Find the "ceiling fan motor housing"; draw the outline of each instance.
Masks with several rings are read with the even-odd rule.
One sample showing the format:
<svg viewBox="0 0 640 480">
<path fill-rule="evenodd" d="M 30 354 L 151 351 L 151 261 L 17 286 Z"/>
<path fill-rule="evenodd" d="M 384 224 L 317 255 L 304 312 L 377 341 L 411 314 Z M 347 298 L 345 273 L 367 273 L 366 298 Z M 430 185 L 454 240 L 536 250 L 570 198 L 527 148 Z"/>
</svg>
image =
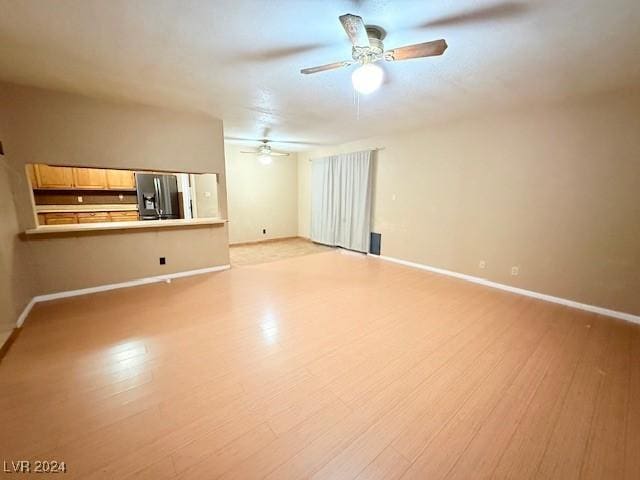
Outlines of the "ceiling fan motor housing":
<svg viewBox="0 0 640 480">
<path fill-rule="evenodd" d="M 386 34 L 385 30 L 378 26 L 368 25 L 366 27 L 369 43 L 369 47 L 362 47 L 354 46 L 352 49 L 352 58 L 361 64 L 374 62 L 381 59 L 384 49 L 383 39 L 385 38 Z"/>
</svg>

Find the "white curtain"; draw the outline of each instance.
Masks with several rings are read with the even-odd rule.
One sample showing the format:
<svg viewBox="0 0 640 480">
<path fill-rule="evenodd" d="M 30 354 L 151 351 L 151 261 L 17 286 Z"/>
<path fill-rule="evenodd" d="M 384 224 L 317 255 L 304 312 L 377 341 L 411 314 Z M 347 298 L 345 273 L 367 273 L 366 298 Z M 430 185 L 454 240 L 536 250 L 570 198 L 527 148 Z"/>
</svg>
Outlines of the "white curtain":
<svg viewBox="0 0 640 480">
<path fill-rule="evenodd" d="M 313 241 L 332 246 L 338 246 L 361 252 L 368 252 L 370 237 L 372 174 L 372 151 L 363 151 L 313 160 L 311 185 L 312 205 L 310 234 Z"/>
</svg>

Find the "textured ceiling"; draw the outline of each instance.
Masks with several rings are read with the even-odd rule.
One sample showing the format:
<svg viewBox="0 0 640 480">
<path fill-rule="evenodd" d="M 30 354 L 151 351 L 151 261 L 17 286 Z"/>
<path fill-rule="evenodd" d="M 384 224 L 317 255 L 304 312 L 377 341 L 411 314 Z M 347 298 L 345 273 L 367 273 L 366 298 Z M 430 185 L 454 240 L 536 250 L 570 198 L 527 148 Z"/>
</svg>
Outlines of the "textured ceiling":
<svg viewBox="0 0 640 480">
<path fill-rule="evenodd" d="M 519 1 L 477 0 L 439 1 L 203 0 L 0 0 L 0 78 L 8 81 L 66 90 L 91 95 L 203 111 L 223 119 L 227 137 L 258 138 L 266 133 L 274 139 L 294 142 L 335 143 L 440 121 L 444 119 L 640 84 L 640 0 L 541 0 Z M 350 82 L 351 68 L 303 77 L 298 69 L 350 58 L 350 44 L 336 17 L 347 12 L 362 15 L 366 23 L 381 25 L 387 30 L 386 48 L 440 38 L 448 40 L 449 48 L 442 57 L 386 64 L 387 81 L 377 93 L 359 99 L 359 116 Z M 293 143 L 279 147 L 294 150 L 304 147 Z"/>
</svg>

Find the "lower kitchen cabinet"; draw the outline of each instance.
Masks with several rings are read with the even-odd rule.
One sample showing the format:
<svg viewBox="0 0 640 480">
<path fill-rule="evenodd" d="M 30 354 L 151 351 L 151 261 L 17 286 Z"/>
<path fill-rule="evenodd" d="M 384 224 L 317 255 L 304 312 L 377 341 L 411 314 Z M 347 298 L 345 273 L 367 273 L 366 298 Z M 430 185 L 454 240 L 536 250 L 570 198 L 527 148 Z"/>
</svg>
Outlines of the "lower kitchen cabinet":
<svg viewBox="0 0 640 480">
<path fill-rule="evenodd" d="M 78 223 L 99 223 L 110 222 L 111 220 L 108 212 L 87 212 L 85 213 L 77 213 Z"/>
<path fill-rule="evenodd" d="M 78 219 L 75 213 L 48 213 L 44 215 L 45 225 L 59 225 L 74 224 L 78 223 Z"/>
<path fill-rule="evenodd" d="M 110 217 L 112 222 L 134 221 L 138 220 L 138 211 L 125 211 L 123 212 L 110 212 Z"/>
<path fill-rule="evenodd" d="M 38 213 L 38 225 L 57 225 L 95 223 L 113 222 L 138 221 L 138 211 L 100 211 L 98 212 L 75 212 L 53 213 Z"/>
</svg>

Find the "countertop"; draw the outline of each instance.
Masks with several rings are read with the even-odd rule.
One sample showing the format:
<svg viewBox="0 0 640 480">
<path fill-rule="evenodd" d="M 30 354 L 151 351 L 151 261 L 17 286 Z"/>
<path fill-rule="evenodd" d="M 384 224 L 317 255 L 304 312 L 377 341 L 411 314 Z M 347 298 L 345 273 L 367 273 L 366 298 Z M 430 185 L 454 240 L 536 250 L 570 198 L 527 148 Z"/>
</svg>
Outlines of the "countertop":
<svg viewBox="0 0 640 480">
<path fill-rule="evenodd" d="M 72 233 L 137 229 L 179 228 L 191 228 L 214 225 L 223 225 L 227 223 L 227 219 L 212 218 L 199 218 L 195 219 L 161 220 L 118 222 L 91 223 L 77 224 L 55 225 L 46 225 L 27 230 L 25 233 L 30 236 L 37 235 L 63 233 L 67 234 Z"/>
<path fill-rule="evenodd" d="M 87 212 L 118 211 L 137 211 L 137 204 L 102 204 L 98 205 L 94 204 L 88 204 L 84 205 L 36 205 L 36 213 L 64 213 Z"/>
</svg>

